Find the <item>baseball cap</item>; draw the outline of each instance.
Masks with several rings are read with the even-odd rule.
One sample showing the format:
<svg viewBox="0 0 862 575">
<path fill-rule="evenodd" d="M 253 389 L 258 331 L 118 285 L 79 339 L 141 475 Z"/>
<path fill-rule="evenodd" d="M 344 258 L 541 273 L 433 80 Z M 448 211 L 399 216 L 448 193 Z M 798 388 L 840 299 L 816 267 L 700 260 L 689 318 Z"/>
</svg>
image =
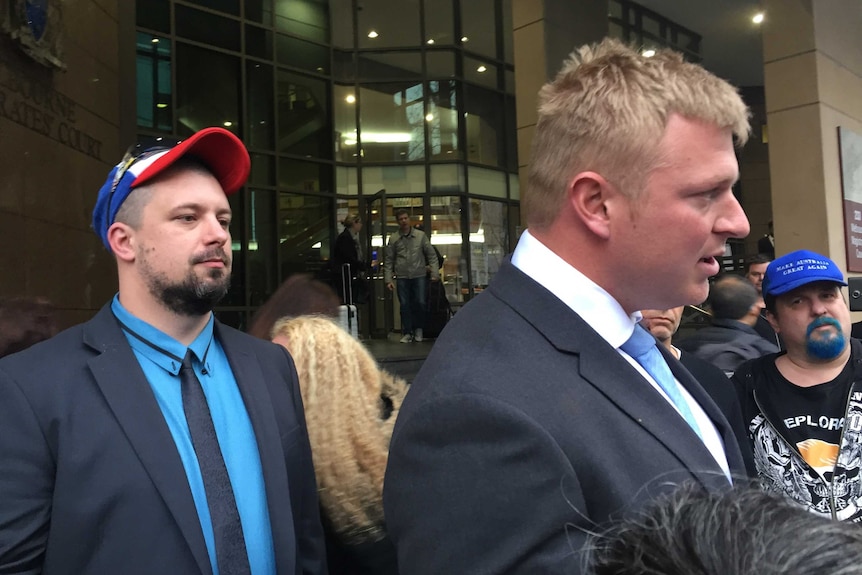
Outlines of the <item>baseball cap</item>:
<svg viewBox="0 0 862 575">
<path fill-rule="evenodd" d="M 830 258 L 809 250 L 798 250 L 775 259 L 768 265 L 762 285 L 763 294 L 769 296 L 778 296 L 812 282 L 823 281 L 833 282 L 843 286 L 847 285 L 842 272 L 836 264 Z"/>
<path fill-rule="evenodd" d="M 181 158 L 187 156 L 195 158 L 209 169 L 220 184 L 226 195 L 230 195 L 238 191 L 247 180 L 250 170 L 250 157 L 244 145 L 239 138 L 227 130 L 216 126 L 200 130 L 187 139 L 179 141 L 166 138 L 157 138 L 131 146 L 121 161 L 111 171 L 99 191 L 93 214 L 92 226 L 108 250 L 107 230 L 112 225 L 121 206 L 134 189 L 156 178 Z"/>
</svg>

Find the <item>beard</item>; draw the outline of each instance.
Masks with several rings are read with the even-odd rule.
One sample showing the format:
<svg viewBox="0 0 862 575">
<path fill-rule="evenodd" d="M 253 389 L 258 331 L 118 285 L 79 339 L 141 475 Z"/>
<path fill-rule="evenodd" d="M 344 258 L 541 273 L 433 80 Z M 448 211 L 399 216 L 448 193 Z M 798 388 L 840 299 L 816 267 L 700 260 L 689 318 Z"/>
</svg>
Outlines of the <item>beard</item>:
<svg viewBox="0 0 862 575">
<path fill-rule="evenodd" d="M 212 311 L 217 303 L 227 294 L 230 284 L 231 257 L 221 248 L 215 248 L 192 257 L 189 262 L 189 270 L 185 277 L 178 281 L 171 280 L 162 272 L 154 271 L 146 256 L 140 257 L 142 273 L 151 295 L 166 308 L 177 315 L 193 317 L 206 315 Z M 208 269 L 205 277 L 200 277 L 195 270 L 195 265 L 214 258 L 220 258 L 225 264 L 224 268 Z"/>
<path fill-rule="evenodd" d="M 847 342 L 840 323 L 835 319 L 828 317 L 820 317 L 811 322 L 808 326 L 806 332 L 806 348 L 809 355 L 820 360 L 831 360 L 837 358 L 845 349 Z M 819 332 L 815 337 L 812 337 L 814 330 L 822 326 L 826 325 L 834 327 L 836 332 L 823 333 Z"/>
</svg>

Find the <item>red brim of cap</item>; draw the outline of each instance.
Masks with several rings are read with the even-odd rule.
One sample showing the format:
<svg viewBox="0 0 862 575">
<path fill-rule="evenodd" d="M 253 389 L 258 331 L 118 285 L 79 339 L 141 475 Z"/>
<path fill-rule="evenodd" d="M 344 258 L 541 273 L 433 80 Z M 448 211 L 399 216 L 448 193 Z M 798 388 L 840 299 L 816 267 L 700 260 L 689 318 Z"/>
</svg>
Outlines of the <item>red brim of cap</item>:
<svg viewBox="0 0 862 575">
<path fill-rule="evenodd" d="M 226 195 L 230 195 L 238 191 L 245 184 L 250 172 L 250 159 L 247 149 L 239 138 L 227 130 L 217 127 L 213 127 L 200 130 L 171 149 L 140 173 L 130 186 L 134 188 L 152 180 L 176 162 L 180 157 L 191 156 L 198 160 L 208 167 L 220 184 Z"/>
</svg>

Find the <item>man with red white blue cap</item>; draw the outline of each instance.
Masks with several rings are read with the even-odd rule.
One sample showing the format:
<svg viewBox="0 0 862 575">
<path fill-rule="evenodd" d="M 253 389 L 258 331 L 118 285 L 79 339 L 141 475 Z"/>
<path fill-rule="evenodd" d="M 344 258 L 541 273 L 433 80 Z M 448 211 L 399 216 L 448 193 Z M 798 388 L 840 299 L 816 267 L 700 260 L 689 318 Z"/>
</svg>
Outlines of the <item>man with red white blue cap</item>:
<svg viewBox="0 0 862 575">
<path fill-rule="evenodd" d="M 768 265 L 762 287 L 768 320 L 784 342 L 786 351 L 765 356 L 743 364 L 734 374 L 733 380 L 739 394 L 744 417 L 752 444 L 759 480 L 765 489 L 783 494 L 814 513 L 834 519 L 857 522 L 862 521 L 862 361 L 862 341 L 850 338 L 851 326 L 849 310 L 841 288 L 847 285 L 842 271 L 829 257 L 807 250 L 799 250 L 779 257 Z"/>
<path fill-rule="evenodd" d="M 243 142 L 223 128 L 207 128 L 180 142 L 156 141 L 132 147 L 100 188 L 93 214 L 93 228 L 117 262 L 119 293 L 92 320 L 0 362 L 0 571 L 71 575 L 115 573 L 237 574 L 324 573 L 325 566 L 315 478 L 294 363 L 282 348 L 219 324 L 211 311 L 228 290 L 232 263 L 229 196 L 244 186 L 251 165 Z"/>
</svg>

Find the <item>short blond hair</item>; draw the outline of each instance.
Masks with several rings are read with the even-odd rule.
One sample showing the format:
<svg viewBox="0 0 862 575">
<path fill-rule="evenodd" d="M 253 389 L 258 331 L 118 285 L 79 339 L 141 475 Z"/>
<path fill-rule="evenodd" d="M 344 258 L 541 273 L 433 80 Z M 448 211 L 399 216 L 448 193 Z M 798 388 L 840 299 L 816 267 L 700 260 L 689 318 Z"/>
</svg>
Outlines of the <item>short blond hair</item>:
<svg viewBox="0 0 862 575">
<path fill-rule="evenodd" d="M 664 48 L 649 58 L 618 40 L 607 38 L 598 44 L 582 47 L 571 54 L 554 80 L 546 84 L 539 92 L 538 121 L 532 147 L 527 190 L 522 201 L 528 225 L 535 228 L 545 228 L 553 222 L 561 207 L 570 178 L 583 171 L 596 171 L 633 199 L 639 194 L 646 180 L 646 176 L 658 160 L 657 148 L 670 115 L 674 113 L 731 130 L 739 146 L 745 143 L 750 132 L 749 112 L 735 87 L 697 65 L 685 61 L 681 54 Z"/>
<path fill-rule="evenodd" d="M 273 327 L 273 337 L 280 336 L 287 339 L 286 346 L 296 365 L 304 407 L 321 505 L 325 515 L 341 538 L 349 543 L 380 540 L 385 536 L 382 497 L 383 480 L 388 457 L 388 449 L 395 420 L 407 388 L 406 382 L 380 369 L 375 360 L 363 345 L 331 319 L 324 316 L 302 316 L 279 320 Z"/>
</svg>

